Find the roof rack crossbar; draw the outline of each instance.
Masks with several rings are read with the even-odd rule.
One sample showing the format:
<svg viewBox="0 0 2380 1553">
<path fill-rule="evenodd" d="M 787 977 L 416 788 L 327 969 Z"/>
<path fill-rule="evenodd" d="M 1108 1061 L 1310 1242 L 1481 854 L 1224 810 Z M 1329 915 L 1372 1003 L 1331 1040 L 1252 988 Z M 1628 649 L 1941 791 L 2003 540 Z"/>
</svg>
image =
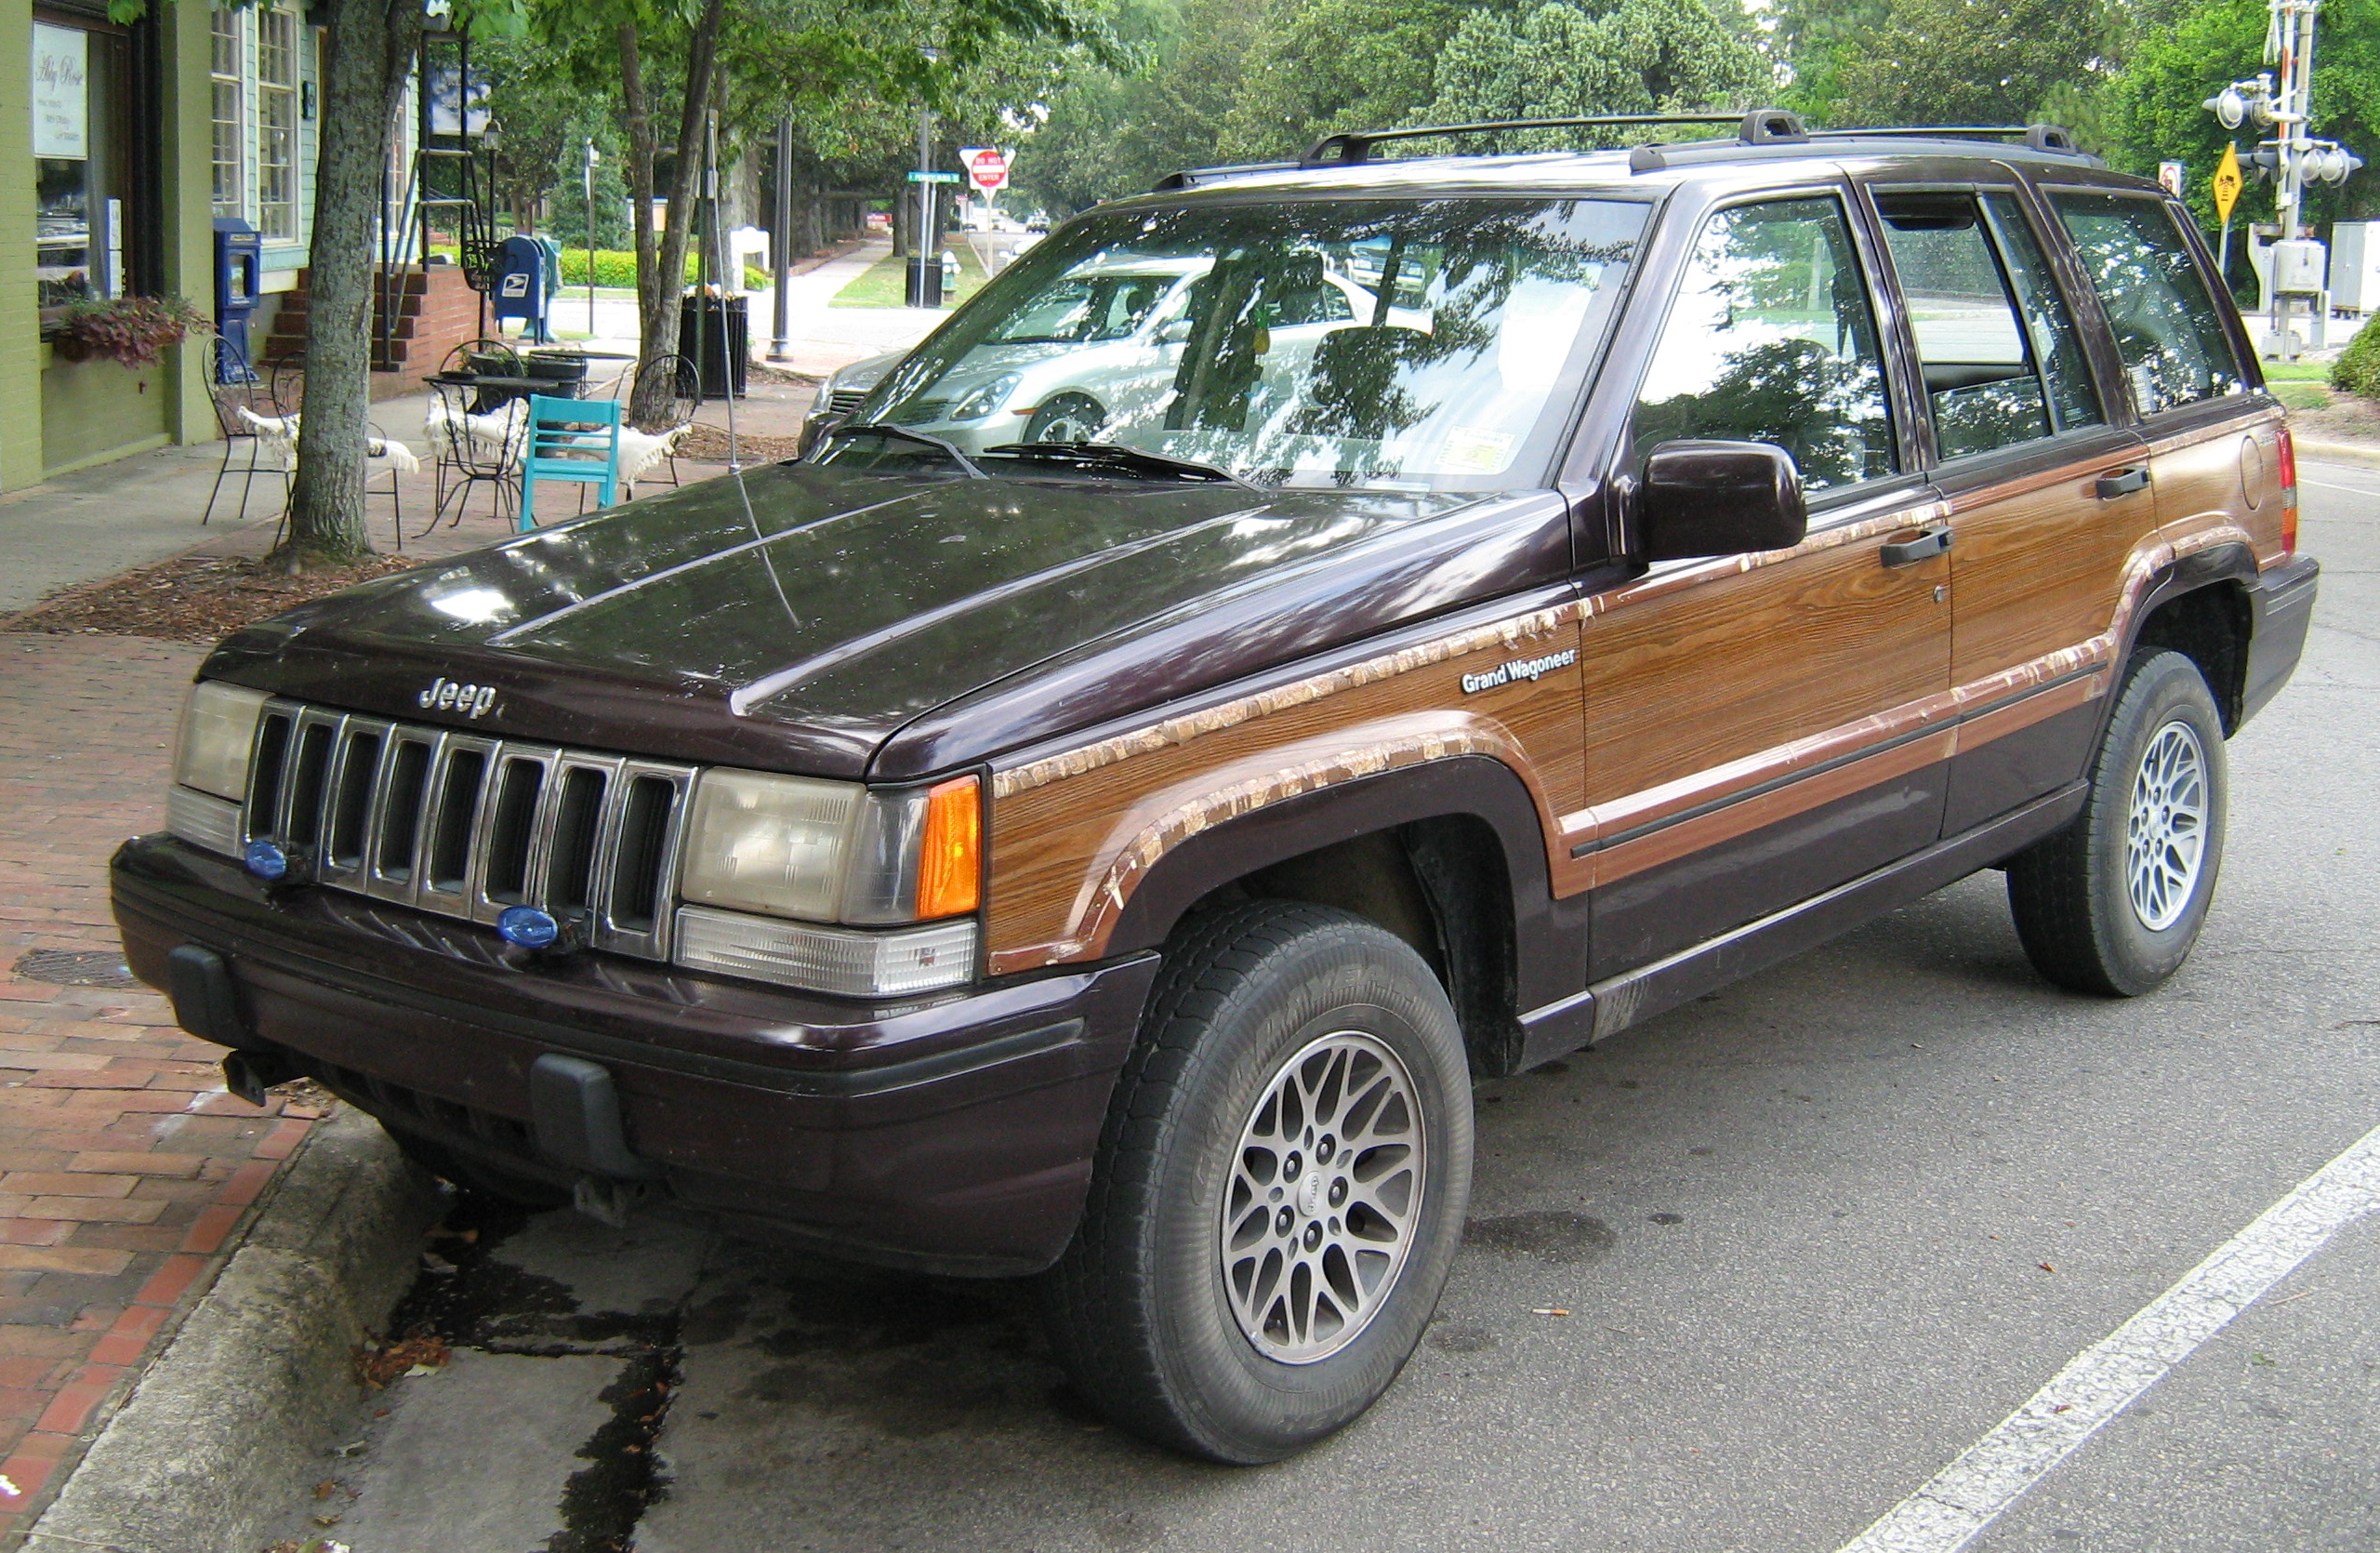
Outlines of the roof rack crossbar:
<svg viewBox="0 0 2380 1553">
<path fill-rule="evenodd" d="M 1299 162 L 1301 168 L 1361 165 L 1370 160 L 1371 148 L 1381 141 L 1555 128 L 1714 125 L 1739 125 L 1740 139 L 1755 143 L 1792 138 L 1802 133 L 1799 119 L 1777 110 L 1756 110 L 1750 113 L 1734 113 L 1623 114 L 1495 121 L 1366 131 L 1337 132 L 1318 138 Z"/>
</svg>

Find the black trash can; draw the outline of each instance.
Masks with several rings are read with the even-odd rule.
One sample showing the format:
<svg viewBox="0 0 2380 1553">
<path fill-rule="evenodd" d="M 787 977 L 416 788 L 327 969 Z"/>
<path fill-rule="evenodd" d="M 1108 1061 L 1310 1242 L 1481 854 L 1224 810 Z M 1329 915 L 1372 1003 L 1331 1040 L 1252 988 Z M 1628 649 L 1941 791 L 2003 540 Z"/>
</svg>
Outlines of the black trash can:
<svg viewBox="0 0 2380 1553">
<path fill-rule="evenodd" d="M 906 263 L 905 305 L 919 308 L 940 308 L 944 301 L 944 270 L 937 254 L 911 256 Z"/>
<path fill-rule="evenodd" d="M 700 385 L 681 382 L 681 392 L 697 392 L 700 398 L 745 397 L 748 360 L 747 299 L 741 296 L 707 298 L 690 294 L 681 299 L 679 352 L 697 365 Z"/>
</svg>

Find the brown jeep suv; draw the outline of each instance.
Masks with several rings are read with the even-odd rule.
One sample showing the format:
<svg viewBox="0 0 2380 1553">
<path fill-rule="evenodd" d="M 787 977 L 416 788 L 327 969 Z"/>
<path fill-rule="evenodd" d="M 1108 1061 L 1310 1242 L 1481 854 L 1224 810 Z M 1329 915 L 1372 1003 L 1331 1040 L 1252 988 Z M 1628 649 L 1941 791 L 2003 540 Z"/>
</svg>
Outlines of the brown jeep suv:
<svg viewBox="0 0 2380 1553">
<path fill-rule="evenodd" d="M 304 1073 L 378 1117 L 411 1154 L 458 1183 L 615 1216 L 649 1202 L 853 1257 L 950 1274 L 1038 1276 L 1055 1344 L 1081 1390 L 1132 1430 L 1225 1462 L 1276 1459 L 1359 1414 L 1412 1352 L 1458 1251 L 1473 1165 L 1470 1085 L 1593 1042 L 1977 869 L 2002 867 L 2023 944 L 2044 976 L 2092 994 L 2147 993 L 2175 971 L 2204 921 L 2225 836 L 2227 737 L 2279 690 L 2301 652 L 2318 567 L 2295 551 L 2295 471 L 2284 420 L 2185 209 L 2151 184 L 2107 172 L 2056 130 L 1813 132 L 1771 111 L 1710 139 L 1592 153 L 1383 157 L 1408 133 L 1333 136 L 1298 164 L 1187 172 L 1057 230 L 885 374 L 801 461 L 742 472 L 369 583 L 231 636 L 205 662 L 184 720 L 165 832 L 126 843 L 112 870 L 130 962 L 225 1059 L 239 1091 Z M 1529 132 L 1654 133 L 1589 120 Z"/>
</svg>

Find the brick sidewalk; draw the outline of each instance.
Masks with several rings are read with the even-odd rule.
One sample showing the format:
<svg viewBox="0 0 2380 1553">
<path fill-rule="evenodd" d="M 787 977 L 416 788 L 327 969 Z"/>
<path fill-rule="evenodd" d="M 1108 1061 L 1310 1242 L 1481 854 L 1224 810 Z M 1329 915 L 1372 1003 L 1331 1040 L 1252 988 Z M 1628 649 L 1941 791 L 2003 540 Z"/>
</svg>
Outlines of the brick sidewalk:
<svg viewBox="0 0 2380 1553">
<path fill-rule="evenodd" d="M 125 638 L 0 634 L 0 1539 L 28 1524 L 45 1499 L 237 1241 L 242 1221 L 320 1113 L 276 1100 L 261 1110 L 223 1093 L 216 1048 L 178 1030 L 164 997 L 139 987 L 60 985 L 22 976 L 14 968 L 31 950 L 118 951 L 106 896 L 105 860 L 122 838 L 160 826 L 178 705 L 202 652 L 192 647 Z"/>
</svg>

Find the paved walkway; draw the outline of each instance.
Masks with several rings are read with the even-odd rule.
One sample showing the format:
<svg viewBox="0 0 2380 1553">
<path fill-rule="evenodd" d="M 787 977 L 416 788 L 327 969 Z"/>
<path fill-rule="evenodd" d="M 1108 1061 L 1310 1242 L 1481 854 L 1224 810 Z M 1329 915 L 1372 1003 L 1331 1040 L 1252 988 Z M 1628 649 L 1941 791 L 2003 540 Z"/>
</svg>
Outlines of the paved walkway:
<svg viewBox="0 0 2380 1553">
<path fill-rule="evenodd" d="M 126 982 L 106 897 L 105 859 L 120 839 L 161 825 L 173 726 L 200 649 L 133 639 L 0 634 L 0 1536 L 29 1523 L 46 1487 L 59 1480 L 236 1244 L 245 1220 L 320 1112 L 275 1100 L 259 1109 L 224 1093 L 216 1049 L 179 1031 L 162 995 Z M 83 957 L 67 968 L 26 961 L 47 950 Z"/>
</svg>

